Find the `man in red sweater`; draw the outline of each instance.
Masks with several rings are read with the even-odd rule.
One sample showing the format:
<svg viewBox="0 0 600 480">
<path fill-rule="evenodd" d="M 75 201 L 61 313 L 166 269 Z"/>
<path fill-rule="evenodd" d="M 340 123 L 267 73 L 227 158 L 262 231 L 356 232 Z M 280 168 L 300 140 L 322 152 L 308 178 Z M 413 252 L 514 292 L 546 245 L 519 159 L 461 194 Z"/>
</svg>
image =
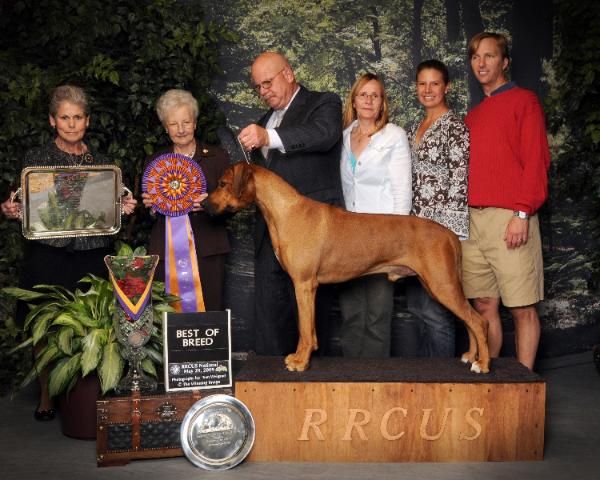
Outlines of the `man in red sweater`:
<svg viewBox="0 0 600 480">
<path fill-rule="evenodd" d="M 491 357 L 498 357 L 502 343 L 502 328 L 499 312 L 500 298 L 514 318 L 517 359 L 529 368 L 533 369 L 540 335 L 540 325 L 536 305 L 543 297 L 543 268 L 538 218 L 536 213 L 547 198 L 547 173 L 550 159 L 542 108 L 535 94 L 531 91 L 520 88 L 506 78 L 509 57 L 506 37 L 500 34 L 484 32 L 473 37 L 469 44 L 469 55 L 472 69 L 485 94 L 484 100 L 469 112 L 465 120 L 470 132 L 470 156 L 468 194 L 470 222 L 470 239 L 463 242 L 463 284 L 466 297 L 473 299 L 474 306 L 489 322 L 488 341 Z"/>
</svg>

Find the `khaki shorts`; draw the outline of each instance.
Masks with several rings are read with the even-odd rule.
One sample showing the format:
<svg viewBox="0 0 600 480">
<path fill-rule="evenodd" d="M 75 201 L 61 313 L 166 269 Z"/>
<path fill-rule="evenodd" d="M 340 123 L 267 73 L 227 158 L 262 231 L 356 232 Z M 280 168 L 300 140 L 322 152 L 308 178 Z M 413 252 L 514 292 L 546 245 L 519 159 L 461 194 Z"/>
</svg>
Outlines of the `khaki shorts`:
<svg viewBox="0 0 600 480">
<path fill-rule="evenodd" d="M 534 215 L 529 218 L 528 243 L 516 249 L 508 249 L 503 238 L 507 226 L 513 215 L 511 210 L 499 208 L 489 208 L 479 209 L 469 207 L 470 225 L 470 239 L 462 242 L 463 287 L 466 298 L 494 297 L 502 299 L 502 303 L 507 307 L 517 307 L 535 304 L 544 298 L 543 285 L 543 265 L 538 216 Z"/>
</svg>

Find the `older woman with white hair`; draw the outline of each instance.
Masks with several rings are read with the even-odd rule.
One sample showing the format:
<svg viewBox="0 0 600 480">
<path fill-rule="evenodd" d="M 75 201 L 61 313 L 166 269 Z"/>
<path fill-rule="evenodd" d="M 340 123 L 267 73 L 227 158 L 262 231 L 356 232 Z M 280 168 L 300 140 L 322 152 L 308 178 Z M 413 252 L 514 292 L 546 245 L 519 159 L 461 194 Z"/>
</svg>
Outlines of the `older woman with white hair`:
<svg viewBox="0 0 600 480">
<path fill-rule="evenodd" d="M 171 89 L 164 93 L 156 103 L 156 112 L 172 143 L 171 147 L 158 152 L 147 159 L 146 165 L 150 165 L 156 158 L 166 153 L 180 154 L 192 159 L 199 165 L 205 176 L 207 192 L 194 198 L 192 211 L 188 214 L 195 248 L 195 254 L 200 282 L 195 283 L 196 295 L 202 298 L 205 310 L 223 310 L 223 287 L 226 257 L 230 248 L 224 217 L 211 217 L 202 209 L 201 202 L 216 186 L 220 177 L 229 164 L 228 154 L 222 149 L 200 143 L 195 136 L 199 112 L 198 103 L 190 92 L 179 89 Z M 157 254 L 161 257 L 155 278 L 164 282 L 166 264 L 164 260 L 167 243 L 165 239 L 166 223 L 165 216 L 159 214 L 151 232 L 149 250 L 149 254 Z M 155 201 L 151 195 L 145 193 L 141 195 L 146 208 L 152 208 Z M 178 264 L 174 268 L 181 268 Z"/>
</svg>

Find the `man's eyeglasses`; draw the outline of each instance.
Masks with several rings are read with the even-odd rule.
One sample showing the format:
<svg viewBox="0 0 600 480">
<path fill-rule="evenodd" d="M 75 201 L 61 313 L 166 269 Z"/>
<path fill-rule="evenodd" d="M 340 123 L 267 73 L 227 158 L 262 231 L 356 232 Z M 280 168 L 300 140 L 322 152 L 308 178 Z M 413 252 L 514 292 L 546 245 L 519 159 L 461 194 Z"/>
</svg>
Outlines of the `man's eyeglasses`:
<svg viewBox="0 0 600 480">
<path fill-rule="evenodd" d="M 376 101 L 380 99 L 382 97 L 378 94 L 376 93 L 367 94 L 369 93 L 363 92 L 361 93 L 356 95 L 356 98 L 361 100 L 362 101 L 367 101 L 367 99 L 371 99 L 372 101 Z"/>
<path fill-rule="evenodd" d="M 257 84 L 253 84 L 252 86 L 253 90 L 257 93 L 260 93 L 261 88 L 266 90 L 270 88 L 271 88 L 274 79 L 281 73 L 285 70 L 285 67 L 282 69 L 272 77 Z"/>
</svg>

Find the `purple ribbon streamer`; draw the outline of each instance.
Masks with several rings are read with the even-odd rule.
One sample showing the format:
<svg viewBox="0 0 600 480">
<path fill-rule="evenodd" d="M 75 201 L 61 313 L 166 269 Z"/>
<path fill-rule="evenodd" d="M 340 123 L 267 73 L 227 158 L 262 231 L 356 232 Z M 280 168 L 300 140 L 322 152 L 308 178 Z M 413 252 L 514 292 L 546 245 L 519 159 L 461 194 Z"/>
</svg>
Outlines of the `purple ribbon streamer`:
<svg viewBox="0 0 600 480">
<path fill-rule="evenodd" d="M 188 215 L 184 215 L 175 217 L 166 217 L 164 221 L 169 222 L 171 229 L 172 246 L 174 253 L 176 265 L 177 281 L 179 288 L 178 294 L 181 299 L 181 304 L 182 312 L 197 312 L 197 301 L 194 283 L 192 265 L 192 255 L 196 255 L 194 242 Z M 171 293 L 170 290 L 170 260 L 168 236 L 168 228 L 165 228 L 165 246 L 166 250 L 165 259 L 165 275 L 167 292 Z M 190 251 L 190 243 L 188 239 L 188 230 L 191 236 L 193 251 Z"/>
</svg>

